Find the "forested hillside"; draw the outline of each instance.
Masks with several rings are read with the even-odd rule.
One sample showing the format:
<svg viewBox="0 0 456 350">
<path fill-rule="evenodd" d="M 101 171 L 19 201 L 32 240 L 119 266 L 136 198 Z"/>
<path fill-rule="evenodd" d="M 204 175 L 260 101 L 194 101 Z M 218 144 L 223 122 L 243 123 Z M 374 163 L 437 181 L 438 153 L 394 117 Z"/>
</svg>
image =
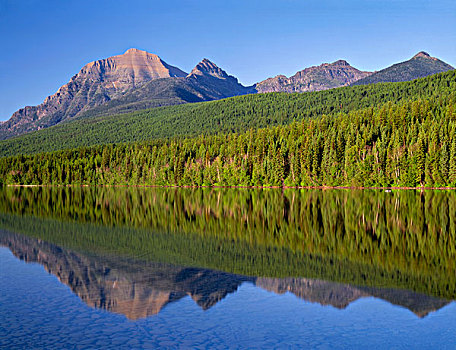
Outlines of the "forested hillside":
<svg viewBox="0 0 456 350">
<path fill-rule="evenodd" d="M 381 84 L 340 88 L 326 91 L 297 94 L 275 93 L 240 96 L 218 101 L 177 106 L 156 108 L 134 113 L 77 120 L 0 142 L 0 156 L 10 156 L 20 154 L 28 154 L 112 143 L 133 142 L 176 137 L 195 137 L 199 135 L 222 134 L 236 132 L 243 132 L 247 130 L 289 124 L 295 121 L 326 115 L 327 121 L 341 113 L 348 113 L 370 107 L 375 110 L 384 103 L 390 102 L 394 104 L 421 99 L 423 103 L 434 104 L 451 95 L 456 89 L 456 70 L 409 82 Z"/>
<path fill-rule="evenodd" d="M 448 90 L 443 90 L 439 97 L 412 101 L 388 102 L 382 105 L 315 119 L 307 118 L 289 125 L 272 127 L 238 133 L 222 133 L 213 136 L 124 144 L 95 146 L 34 155 L 19 156 L 0 159 L 0 176 L 3 182 L 10 184 L 88 184 L 171 185 L 318 186 L 322 185 L 331 186 L 456 186 L 456 89 Z"/>
</svg>

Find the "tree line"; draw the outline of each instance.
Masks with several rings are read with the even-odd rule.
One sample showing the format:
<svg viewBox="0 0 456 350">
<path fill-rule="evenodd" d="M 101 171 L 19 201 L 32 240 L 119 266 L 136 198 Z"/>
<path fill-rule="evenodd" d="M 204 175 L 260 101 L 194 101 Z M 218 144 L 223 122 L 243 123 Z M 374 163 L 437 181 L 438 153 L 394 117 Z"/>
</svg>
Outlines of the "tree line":
<svg viewBox="0 0 456 350">
<path fill-rule="evenodd" d="M 456 94 L 454 93 L 434 101 L 422 100 L 393 103 L 389 102 L 378 107 L 370 107 L 346 113 L 295 122 L 288 125 L 249 130 L 241 133 L 226 133 L 188 138 L 84 147 L 54 152 L 0 158 L 0 178 L 3 183 L 10 184 L 94 185 L 225 186 L 456 186 L 456 115 L 455 108 Z"/>
</svg>

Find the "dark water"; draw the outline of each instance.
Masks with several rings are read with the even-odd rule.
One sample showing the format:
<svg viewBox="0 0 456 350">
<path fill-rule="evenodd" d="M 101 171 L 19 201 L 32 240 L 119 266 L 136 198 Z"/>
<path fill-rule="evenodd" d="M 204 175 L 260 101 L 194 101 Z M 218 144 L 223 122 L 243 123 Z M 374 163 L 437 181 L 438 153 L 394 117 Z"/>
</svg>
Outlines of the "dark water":
<svg viewBox="0 0 456 350">
<path fill-rule="evenodd" d="M 0 348 L 323 348 L 456 348 L 456 273 L 456 193 L 441 191 L 331 191 L 132 189 L 3 188 L 0 194 Z"/>
</svg>

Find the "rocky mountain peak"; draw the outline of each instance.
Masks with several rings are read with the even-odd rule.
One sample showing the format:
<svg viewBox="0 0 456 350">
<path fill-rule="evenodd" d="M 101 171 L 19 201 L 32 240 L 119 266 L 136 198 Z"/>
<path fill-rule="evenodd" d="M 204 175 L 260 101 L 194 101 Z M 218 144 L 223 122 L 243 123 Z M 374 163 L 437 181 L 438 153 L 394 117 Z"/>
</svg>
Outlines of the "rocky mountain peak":
<svg viewBox="0 0 456 350">
<path fill-rule="evenodd" d="M 148 55 L 146 54 L 153 55 L 151 54 L 146 51 L 135 48 L 131 48 L 126 51 L 125 51 L 124 55 L 131 54 L 144 54 Z"/>
<path fill-rule="evenodd" d="M 347 61 L 343 60 L 339 60 L 334 62 L 330 65 L 337 66 L 342 66 L 351 67 L 349 63 Z"/>
<path fill-rule="evenodd" d="M 88 64 L 84 67 L 79 74 L 92 71 L 99 72 L 105 75 L 114 74 L 113 80 L 122 76 L 127 75 L 127 79 L 140 80 L 148 80 L 167 77 L 184 77 L 186 73 L 175 67 L 169 65 L 165 62 L 157 55 L 141 50 L 134 48 L 129 48 L 124 54 L 113 56 L 108 58 L 95 61 Z"/>
<path fill-rule="evenodd" d="M 88 109 L 95 107 L 121 96 L 132 89 L 139 87 L 155 79 L 175 77 L 184 77 L 188 75 L 178 68 L 165 63 L 159 56 L 132 47 L 122 54 L 94 61 L 87 64 L 54 94 L 47 97 L 41 105 L 23 108 L 14 113 L 10 120 L 2 124 L 1 132 L 5 135 L 10 136 L 20 133 L 36 130 L 53 125 L 70 118 L 74 117 Z"/>
<path fill-rule="evenodd" d="M 422 51 L 418 53 L 412 58 L 420 58 L 418 57 L 431 59 L 434 58 L 430 56 L 427 52 L 423 51 Z"/>
<path fill-rule="evenodd" d="M 347 68 L 351 68 L 351 66 L 347 61 L 343 60 L 338 60 L 332 63 L 324 63 L 319 66 L 315 66 L 307 68 L 308 69 L 316 69 L 328 67 L 330 68 L 339 67 Z"/>
<path fill-rule="evenodd" d="M 116 59 L 121 61 L 124 60 L 133 64 L 134 63 L 138 63 L 134 61 L 137 60 L 155 60 L 160 61 L 165 64 L 158 55 L 142 50 L 135 48 L 130 48 L 122 54 L 108 58 L 109 59 Z"/>
<path fill-rule="evenodd" d="M 190 76 L 199 75 L 212 76 L 221 79 L 227 79 L 229 76 L 225 71 L 220 68 L 215 64 L 205 57 L 204 59 L 195 66 L 189 75 Z"/>
</svg>

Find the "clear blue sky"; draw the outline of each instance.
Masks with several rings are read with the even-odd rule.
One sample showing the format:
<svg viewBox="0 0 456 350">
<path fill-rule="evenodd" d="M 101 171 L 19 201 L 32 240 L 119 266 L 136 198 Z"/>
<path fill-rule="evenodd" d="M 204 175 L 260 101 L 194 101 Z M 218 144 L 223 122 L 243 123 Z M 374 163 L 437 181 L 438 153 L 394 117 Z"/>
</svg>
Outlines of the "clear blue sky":
<svg viewBox="0 0 456 350">
<path fill-rule="evenodd" d="M 146 0 L 105 1 L 93 0 L 0 0 L 0 120 L 8 119 L 14 111 L 26 105 L 37 105 L 64 84 L 88 62 L 122 53 L 128 48 L 135 47 L 157 54 L 167 62 L 189 72 L 202 58 L 207 57 L 245 84 L 250 84 L 278 74 L 290 75 L 306 67 L 345 58 L 351 65 L 364 70 L 377 70 L 407 59 L 422 49 L 454 66 L 456 62 L 456 0 L 340 0 L 336 1 L 314 0 L 226 0 L 222 1 L 192 0 L 185 1 L 173 0 L 160 1 Z"/>
</svg>

